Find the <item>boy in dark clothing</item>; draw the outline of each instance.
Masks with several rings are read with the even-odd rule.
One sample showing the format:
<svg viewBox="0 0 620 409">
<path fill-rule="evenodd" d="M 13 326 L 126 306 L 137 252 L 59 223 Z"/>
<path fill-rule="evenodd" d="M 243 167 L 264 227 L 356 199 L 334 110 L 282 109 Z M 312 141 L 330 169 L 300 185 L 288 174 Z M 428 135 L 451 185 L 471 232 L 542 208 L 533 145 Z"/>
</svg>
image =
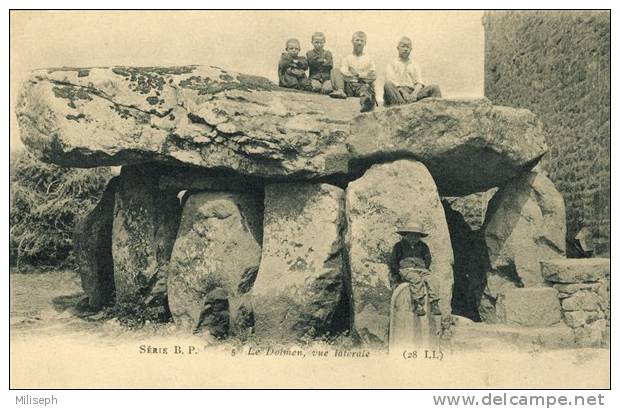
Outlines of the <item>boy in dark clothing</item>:
<svg viewBox="0 0 620 409">
<path fill-rule="evenodd" d="M 333 58 L 331 52 L 324 49 L 325 39 L 324 33 L 317 32 L 312 35 L 311 41 L 314 48 L 306 53 L 309 67 L 309 73 L 311 88 L 313 92 L 319 92 L 325 94 L 330 94 L 332 90 L 331 72 L 333 67 Z"/>
<path fill-rule="evenodd" d="M 300 49 L 300 44 L 298 40 L 294 39 L 289 39 L 286 43 L 286 51 L 281 56 L 278 66 L 279 86 L 289 88 L 300 90 L 304 90 L 309 88 L 309 83 L 306 74 L 308 67 L 307 59 L 303 56 L 298 56 Z"/>
<path fill-rule="evenodd" d="M 409 283 L 410 287 L 411 298 L 414 310 L 417 315 L 422 316 L 426 314 L 424 307 L 426 295 L 428 295 L 431 308 L 431 314 L 436 315 L 441 315 L 439 304 L 438 287 L 435 281 L 435 276 L 431 274 L 430 268 L 431 262 L 431 256 L 429 247 L 420 239 L 427 236 L 421 225 L 417 223 L 414 223 L 396 232 L 404 238 L 395 245 L 391 255 L 389 267 L 390 271 L 390 281 L 394 284 L 401 282 L 405 282 Z"/>
</svg>

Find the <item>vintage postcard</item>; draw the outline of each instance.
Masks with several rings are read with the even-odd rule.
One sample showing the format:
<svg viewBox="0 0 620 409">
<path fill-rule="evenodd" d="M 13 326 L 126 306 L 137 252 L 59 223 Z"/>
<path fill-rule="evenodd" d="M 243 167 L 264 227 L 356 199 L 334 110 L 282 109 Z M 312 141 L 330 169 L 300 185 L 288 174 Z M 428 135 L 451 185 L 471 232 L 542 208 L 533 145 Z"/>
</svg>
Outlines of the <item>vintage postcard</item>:
<svg viewBox="0 0 620 409">
<path fill-rule="evenodd" d="M 205 11 L 54 11 L 10 11 L 10 387 L 17 389 L 253 388 L 352 389 L 566 388 L 605 389 L 610 388 L 611 82 L 610 10 L 437 11 Z"/>
</svg>

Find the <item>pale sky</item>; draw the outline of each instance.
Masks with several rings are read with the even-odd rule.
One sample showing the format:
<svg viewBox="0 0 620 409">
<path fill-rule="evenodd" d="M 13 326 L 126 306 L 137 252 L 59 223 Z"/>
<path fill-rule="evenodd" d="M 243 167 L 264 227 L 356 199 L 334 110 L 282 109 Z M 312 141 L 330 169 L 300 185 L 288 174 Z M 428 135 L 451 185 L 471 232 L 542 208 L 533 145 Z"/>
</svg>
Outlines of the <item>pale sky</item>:
<svg viewBox="0 0 620 409">
<path fill-rule="evenodd" d="M 412 57 L 420 64 L 425 83 L 439 84 L 445 97 L 482 97 L 484 93 L 484 34 L 481 11 L 423 11 L 411 12 L 393 11 L 317 12 L 301 11 L 289 12 L 243 11 L 93 12 L 43 12 L 11 12 L 11 149 L 21 146 L 14 111 L 15 96 L 20 84 L 33 69 L 62 66 L 85 67 L 118 65 L 139 66 L 162 66 L 195 64 L 213 65 L 244 73 L 264 76 L 277 82 L 277 63 L 287 38 L 294 37 L 300 40 L 303 54 L 311 48 L 311 34 L 316 31 L 323 31 L 327 37 L 326 48 L 332 51 L 336 64 L 351 51 L 351 34 L 360 29 L 368 34 L 366 52 L 375 59 L 378 71 L 377 92 L 381 95 L 386 64 L 396 56 L 396 45 L 399 38 L 406 35 L 413 39 Z"/>
</svg>

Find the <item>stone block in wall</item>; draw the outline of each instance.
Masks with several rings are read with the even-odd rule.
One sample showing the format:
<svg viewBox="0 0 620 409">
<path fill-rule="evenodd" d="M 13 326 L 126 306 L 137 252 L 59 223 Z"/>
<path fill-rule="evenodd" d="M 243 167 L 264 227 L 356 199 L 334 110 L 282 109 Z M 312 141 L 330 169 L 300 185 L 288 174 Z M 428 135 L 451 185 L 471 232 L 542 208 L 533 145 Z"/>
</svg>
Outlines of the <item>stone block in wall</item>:
<svg viewBox="0 0 620 409">
<path fill-rule="evenodd" d="M 601 283 L 581 283 L 559 284 L 554 284 L 553 286 L 559 293 L 559 298 L 561 299 L 569 297 L 577 292 L 581 290 L 594 291 L 598 291 L 599 287 L 601 287 Z"/>
<path fill-rule="evenodd" d="M 576 345 L 583 347 L 601 347 L 605 346 L 608 328 L 605 319 L 601 319 L 580 327 L 574 328 Z"/>
<path fill-rule="evenodd" d="M 589 259 L 576 259 L 550 260 L 540 261 L 543 276 L 547 281 L 555 283 L 573 283 L 596 282 L 610 275 L 610 259 L 606 258 L 593 258 Z"/>
<path fill-rule="evenodd" d="M 558 299 L 558 291 L 550 287 L 532 287 L 530 288 L 519 288 L 510 290 L 502 293 L 498 299 L 496 308 L 499 320 L 507 324 L 542 327 L 556 324 L 561 321 L 560 303 Z"/>
<path fill-rule="evenodd" d="M 248 297 L 255 279 L 261 255 L 262 227 L 262 196 L 246 193 L 203 192 L 191 194 L 184 207 L 180 225 L 170 260 L 168 282 L 168 297 L 171 314 L 176 324 L 193 331 L 207 330 L 215 338 L 222 338 L 232 333 L 243 333 L 252 327 L 252 312 Z"/>
<path fill-rule="evenodd" d="M 604 318 L 600 312 L 596 311 L 564 311 L 563 315 L 565 323 L 572 328 L 576 328 L 591 324 L 599 319 Z"/>
<path fill-rule="evenodd" d="M 112 231 L 112 252 L 114 264 L 114 280 L 116 292 L 116 304 L 133 303 L 144 301 L 160 310 L 162 314 L 167 314 L 166 285 L 167 267 L 179 225 L 181 210 L 176 191 L 162 191 L 157 187 L 160 174 L 159 167 L 146 165 L 124 166 L 120 175 L 115 197 L 114 215 Z"/>
<path fill-rule="evenodd" d="M 88 298 L 89 307 L 95 311 L 113 302 L 114 292 L 114 274 L 112 254 L 112 225 L 113 221 L 115 192 L 118 179 L 113 177 L 108 183 L 97 205 L 81 220 L 76 225 L 73 239 L 76 261 L 80 275 L 82 287 Z"/>
<path fill-rule="evenodd" d="M 482 228 L 487 248 L 491 270 L 513 281 L 520 286 L 539 286 L 545 282 L 541 273 L 540 260 L 563 258 L 565 254 L 566 224 L 563 198 L 550 181 L 542 172 L 532 171 L 512 180 L 509 184 L 498 190 L 489 203 L 486 218 Z"/>
<path fill-rule="evenodd" d="M 388 262 L 394 246 L 401 238 L 396 232 L 399 227 L 414 221 L 421 223 L 429 234 L 424 240 L 432 254 L 431 272 L 438 278 L 441 310 L 445 314 L 450 314 L 453 285 L 453 254 L 445 214 L 433 179 L 424 164 L 411 160 L 401 160 L 390 163 L 374 165 L 360 178 L 349 184 L 347 188 L 347 242 L 351 275 L 353 323 L 353 330 L 363 341 L 387 344 L 390 318 L 390 300 L 397 283 L 390 282 Z"/>
<path fill-rule="evenodd" d="M 345 280 L 343 233 L 345 228 L 344 203 L 344 191 L 336 186 L 314 183 L 283 183 L 267 185 L 265 189 L 263 244 L 261 263 L 251 296 L 255 317 L 255 332 L 258 337 L 274 339 L 280 342 L 319 336 L 348 328 L 347 296 L 344 290 Z"/>
<path fill-rule="evenodd" d="M 562 299 L 562 309 L 565 311 L 597 311 L 601 309 L 601 304 L 599 296 L 595 293 L 591 291 L 582 291 L 577 292 L 569 297 Z"/>
</svg>

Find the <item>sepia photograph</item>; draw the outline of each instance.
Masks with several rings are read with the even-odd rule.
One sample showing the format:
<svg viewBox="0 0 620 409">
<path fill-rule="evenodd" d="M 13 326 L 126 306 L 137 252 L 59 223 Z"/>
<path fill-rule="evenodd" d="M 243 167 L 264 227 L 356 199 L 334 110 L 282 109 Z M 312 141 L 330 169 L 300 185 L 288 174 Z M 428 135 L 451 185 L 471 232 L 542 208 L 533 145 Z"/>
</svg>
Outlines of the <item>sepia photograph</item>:
<svg viewBox="0 0 620 409">
<path fill-rule="evenodd" d="M 9 237 L 9 389 L 611 389 L 611 10 L 10 10 Z"/>
</svg>

